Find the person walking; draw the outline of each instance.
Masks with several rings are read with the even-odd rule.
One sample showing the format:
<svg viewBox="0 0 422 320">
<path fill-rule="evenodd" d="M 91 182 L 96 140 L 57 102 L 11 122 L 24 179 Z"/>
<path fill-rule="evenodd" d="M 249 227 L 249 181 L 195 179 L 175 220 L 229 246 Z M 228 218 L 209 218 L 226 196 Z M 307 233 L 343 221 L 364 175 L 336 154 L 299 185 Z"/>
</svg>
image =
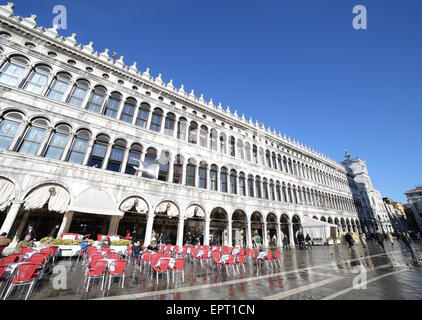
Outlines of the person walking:
<svg viewBox="0 0 422 320">
<path fill-rule="evenodd" d="M 388 232 L 388 238 L 392 246 L 394 246 L 394 240 L 393 236 L 391 232 Z"/>
<path fill-rule="evenodd" d="M 401 237 L 403 242 L 407 247 L 409 250 L 410 251 L 413 253 L 413 249 L 411 245 L 411 239 L 406 232 L 403 232 L 402 237 Z"/>
<path fill-rule="evenodd" d="M 360 240 L 363 248 L 366 249 L 367 249 L 366 235 L 363 233 L 361 233 L 360 236 Z"/>
<path fill-rule="evenodd" d="M 273 247 L 277 247 L 277 237 L 275 233 L 272 238 Z"/>
<path fill-rule="evenodd" d="M 300 250 L 306 249 L 305 248 L 305 239 L 303 234 L 300 230 L 297 236 L 298 242 L 299 242 L 299 246 Z"/>
<path fill-rule="evenodd" d="M 283 240 L 283 250 L 290 250 L 290 242 L 288 237 L 285 233 Z"/>
<path fill-rule="evenodd" d="M 261 249 L 262 247 L 262 237 L 258 234 L 257 233 L 256 240 L 256 244 L 258 249 Z"/>
<path fill-rule="evenodd" d="M 385 251 L 384 244 L 384 239 L 383 234 L 379 231 L 377 231 L 376 237 L 376 241 L 377 239 L 379 246 L 383 249 L 381 250 Z"/>
<path fill-rule="evenodd" d="M 308 247 L 312 250 L 313 249 L 312 244 L 312 240 L 309 234 L 309 232 L 306 237 L 306 243 Z"/>
<path fill-rule="evenodd" d="M 350 249 L 353 250 L 354 250 L 354 247 L 355 243 L 352 235 L 349 231 L 347 234 L 346 232 L 345 239 L 346 241 L 349 246 Z"/>
</svg>

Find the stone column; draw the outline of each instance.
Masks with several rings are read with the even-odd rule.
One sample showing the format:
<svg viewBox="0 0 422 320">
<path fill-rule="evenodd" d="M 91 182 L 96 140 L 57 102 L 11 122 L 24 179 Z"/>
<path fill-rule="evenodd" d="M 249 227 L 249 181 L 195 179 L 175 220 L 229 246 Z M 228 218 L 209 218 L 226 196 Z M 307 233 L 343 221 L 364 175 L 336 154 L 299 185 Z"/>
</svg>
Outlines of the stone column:
<svg viewBox="0 0 422 320">
<path fill-rule="evenodd" d="M 12 243 L 17 244 L 17 243 L 19 240 L 25 226 L 28 220 L 29 216 L 29 211 L 26 211 L 23 216 L 21 221 L 17 230 L 14 238 L 12 242 Z"/>
<path fill-rule="evenodd" d="M 73 142 L 75 135 L 75 133 L 71 133 L 68 137 L 68 140 L 65 147 L 62 155 L 60 160 L 62 161 L 66 161 L 68 154 Z"/>
<path fill-rule="evenodd" d="M 125 173 L 128 161 L 130 149 L 130 147 L 127 147 L 125 150 L 124 156 L 123 157 L 121 169 L 121 173 Z"/>
<path fill-rule="evenodd" d="M 228 233 L 228 246 L 231 247 L 233 246 L 232 231 L 232 220 L 230 219 L 227 221 L 228 225 L 228 229 L 227 227 Z"/>
<path fill-rule="evenodd" d="M 183 163 L 182 168 L 182 185 L 184 185 L 185 187 L 186 183 L 186 174 L 187 166 L 187 162 L 185 163 Z"/>
<path fill-rule="evenodd" d="M 200 179 L 199 174 L 200 164 L 198 163 L 195 169 L 195 187 L 198 188 L 199 188 L 200 183 Z"/>
<path fill-rule="evenodd" d="M 106 169 L 109 161 L 113 146 L 114 145 L 110 142 L 109 142 L 105 157 L 104 156 L 103 162 L 102 169 Z"/>
<path fill-rule="evenodd" d="M 62 222 L 62 223 L 57 234 L 57 237 L 60 238 L 61 234 L 66 233 L 68 233 L 69 229 L 70 228 L 74 213 L 73 211 L 67 211 L 64 216 Z"/>
<path fill-rule="evenodd" d="M 52 86 L 55 79 L 55 76 L 52 74 L 50 74 L 47 79 L 46 84 L 45 82 L 44 87 L 39 95 L 44 96 L 48 93 L 47 92 L 51 86 Z"/>
<path fill-rule="evenodd" d="M 146 129 L 149 130 L 151 125 L 153 112 L 153 108 L 151 106 L 151 109 L 148 114 L 148 119 L 146 125 Z"/>
<path fill-rule="evenodd" d="M 282 235 L 281 229 L 281 225 L 279 221 L 277 224 L 277 230 L 276 228 L 277 236 L 277 245 L 278 247 L 282 247 L 282 242 L 281 233 Z"/>
<path fill-rule="evenodd" d="M 144 243 L 144 246 L 149 246 L 151 242 L 152 232 L 153 228 L 154 216 L 153 214 L 149 214 L 148 216 L 146 228 Z"/>
<path fill-rule="evenodd" d="M 108 233 L 108 235 L 116 235 L 117 233 L 118 225 L 121 218 L 120 216 L 112 216 L 110 222 Z"/>
<path fill-rule="evenodd" d="M 270 247 L 269 246 L 267 235 L 267 222 L 264 222 L 263 227 L 263 246 L 266 248 Z"/>
<path fill-rule="evenodd" d="M 173 183 L 174 169 L 174 161 L 173 159 L 169 159 L 169 163 L 168 178 L 168 182 Z"/>
<path fill-rule="evenodd" d="M 293 224 L 291 223 L 288 224 L 289 230 L 289 236 L 290 246 L 293 247 L 295 246 L 294 235 L 294 233 Z"/>
<path fill-rule="evenodd" d="M 38 156 L 42 156 L 49 141 L 51 136 L 54 129 L 53 127 L 48 127 L 48 129 L 46 131 L 43 139 L 36 154 Z"/>
<path fill-rule="evenodd" d="M 179 217 L 178 227 L 177 238 L 177 245 L 180 246 L 178 247 L 183 246 L 184 228 L 184 218 L 182 214 L 180 214 Z"/>
<path fill-rule="evenodd" d="M 12 227 L 16 217 L 19 212 L 20 208 L 21 208 L 22 202 L 12 202 L 12 204 L 8 211 L 6 218 L 1 228 L 0 234 L 5 233 L 3 232 L 9 233 Z"/>
<path fill-rule="evenodd" d="M 252 248 L 252 237 L 251 222 L 249 219 L 247 222 L 247 246 L 248 248 Z"/>
<path fill-rule="evenodd" d="M 92 152 L 95 141 L 93 140 L 92 139 L 89 143 L 84 159 L 82 165 L 87 166 Z"/>
<path fill-rule="evenodd" d="M 204 241 L 204 245 L 210 245 L 210 218 L 207 216 L 206 215 L 205 222 L 205 232 Z"/>
<path fill-rule="evenodd" d="M 27 129 L 30 124 L 30 121 L 28 120 L 24 120 L 19 129 L 17 133 L 13 139 L 8 149 L 10 151 L 15 151 L 17 148 L 19 143 L 23 137 Z"/>
</svg>

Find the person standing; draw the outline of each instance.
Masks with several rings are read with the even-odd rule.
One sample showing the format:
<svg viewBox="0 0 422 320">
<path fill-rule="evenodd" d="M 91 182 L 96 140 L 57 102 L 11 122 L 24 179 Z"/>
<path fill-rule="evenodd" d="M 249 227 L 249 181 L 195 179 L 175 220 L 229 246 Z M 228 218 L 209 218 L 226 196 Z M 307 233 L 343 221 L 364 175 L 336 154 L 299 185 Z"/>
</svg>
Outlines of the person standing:
<svg viewBox="0 0 422 320">
<path fill-rule="evenodd" d="M 288 237 L 285 233 L 283 240 L 283 250 L 290 250 L 290 242 Z"/>
<path fill-rule="evenodd" d="M 21 237 L 21 240 L 24 240 L 28 234 L 29 236 L 30 234 L 30 240 L 35 241 L 36 237 L 36 233 L 34 229 L 33 228 L 32 224 L 29 224 L 27 229 L 23 234 Z"/>
<path fill-rule="evenodd" d="M 381 250 L 385 251 L 384 244 L 384 239 L 383 234 L 379 231 L 377 231 L 376 237 L 376 241 L 377 239 L 379 246 L 383 249 Z"/>
<path fill-rule="evenodd" d="M 272 239 L 273 247 L 277 247 L 277 238 L 276 234 L 274 234 Z"/>
<path fill-rule="evenodd" d="M 403 242 L 408 248 L 412 253 L 413 251 L 413 249 L 411 245 L 411 239 L 406 232 L 403 232 L 402 237 L 401 237 Z"/>
<path fill-rule="evenodd" d="M 262 247 L 262 237 L 258 234 L 257 233 L 256 240 L 256 244 L 258 249 L 261 249 Z"/>
<path fill-rule="evenodd" d="M 360 240 L 362 245 L 364 249 L 367 249 L 366 235 L 363 233 L 361 233 L 360 236 Z"/>
<path fill-rule="evenodd" d="M 304 236 L 300 230 L 297 236 L 297 237 L 299 243 L 299 247 L 301 250 L 304 249 L 305 244 L 305 240 Z"/>
<path fill-rule="evenodd" d="M 136 229 L 134 229 L 131 236 L 132 236 L 132 245 L 134 245 L 138 240 L 137 233 Z"/>
</svg>

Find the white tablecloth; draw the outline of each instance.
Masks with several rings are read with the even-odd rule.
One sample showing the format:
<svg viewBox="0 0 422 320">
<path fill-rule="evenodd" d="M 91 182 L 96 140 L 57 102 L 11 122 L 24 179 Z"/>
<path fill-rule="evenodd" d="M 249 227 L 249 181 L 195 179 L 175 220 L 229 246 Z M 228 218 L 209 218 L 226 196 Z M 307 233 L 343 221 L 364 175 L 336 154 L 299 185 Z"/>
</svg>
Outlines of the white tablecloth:
<svg viewBox="0 0 422 320">
<path fill-rule="evenodd" d="M 166 258 L 162 257 L 164 258 L 160 258 L 157 263 L 156 266 L 156 267 L 160 267 L 160 264 L 161 260 L 162 260 L 167 259 L 165 260 L 170 260 L 168 267 L 168 269 L 170 269 L 174 267 L 176 260 L 175 258 Z"/>
<path fill-rule="evenodd" d="M 114 271 L 115 270 L 114 265 L 115 259 L 102 259 L 107 262 L 107 267 L 110 271 Z"/>
<path fill-rule="evenodd" d="M 236 255 L 240 253 L 240 249 L 239 248 L 235 248 L 232 253 L 234 255 Z"/>
<path fill-rule="evenodd" d="M 222 255 L 220 259 L 219 263 L 228 263 L 229 261 L 229 259 L 230 255 Z"/>
<path fill-rule="evenodd" d="M 266 259 L 268 255 L 268 252 L 260 252 L 260 253 L 257 258 L 258 259 Z"/>
</svg>

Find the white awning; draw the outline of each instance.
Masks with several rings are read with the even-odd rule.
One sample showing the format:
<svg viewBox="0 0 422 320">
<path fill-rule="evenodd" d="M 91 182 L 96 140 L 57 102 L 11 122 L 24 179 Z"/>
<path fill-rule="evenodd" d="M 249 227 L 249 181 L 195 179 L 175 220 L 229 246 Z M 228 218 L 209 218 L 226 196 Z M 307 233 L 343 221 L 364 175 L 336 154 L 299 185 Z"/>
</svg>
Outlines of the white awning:
<svg viewBox="0 0 422 320">
<path fill-rule="evenodd" d="M 148 214 L 148 204 L 141 198 L 137 197 L 133 197 L 124 201 L 120 207 L 120 211 L 127 212 L 131 210 L 131 209 L 135 207 L 136 212 L 140 213 L 141 214 Z"/>
<path fill-rule="evenodd" d="M 65 213 L 69 204 L 70 200 L 70 196 L 66 189 L 60 186 L 54 185 L 45 185 L 39 188 L 38 188 L 33 191 L 27 196 L 25 200 L 24 205 L 25 210 L 34 210 L 43 208 L 48 201 L 48 210 L 54 212 Z"/>
<path fill-rule="evenodd" d="M 4 179 L 0 179 L 0 211 L 2 211 L 8 207 L 9 206 L 11 201 L 15 199 L 15 187 L 13 183 L 8 180 Z"/>
<path fill-rule="evenodd" d="M 118 216 L 122 216 L 125 214 L 120 211 L 115 203 L 109 194 L 104 191 L 100 190 L 93 189 L 89 189 L 84 192 L 75 202 L 73 205 L 68 208 L 69 211 L 80 212 L 84 213 L 101 215 Z"/>
<path fill-rule="evenodd" d="M 336 225 L 321 221 L 305 216 L 304 216 L 301 224 L 303 228 L 318 228 L 333 227 L 337 227 Z"/>
<path fill-rule="evenodd" d="M 302 223 L 301 223 L 303 230 L 305 238 L 308 233 L 312 239 L 319 238 L 325 240 L 330 237 L 332 228 L 335 228 L 336 232 L 336 236 L 337 234 L 337 227 L 336 225 L 314 219 L 304 216 L 302 219 Z"/>
</svg>

